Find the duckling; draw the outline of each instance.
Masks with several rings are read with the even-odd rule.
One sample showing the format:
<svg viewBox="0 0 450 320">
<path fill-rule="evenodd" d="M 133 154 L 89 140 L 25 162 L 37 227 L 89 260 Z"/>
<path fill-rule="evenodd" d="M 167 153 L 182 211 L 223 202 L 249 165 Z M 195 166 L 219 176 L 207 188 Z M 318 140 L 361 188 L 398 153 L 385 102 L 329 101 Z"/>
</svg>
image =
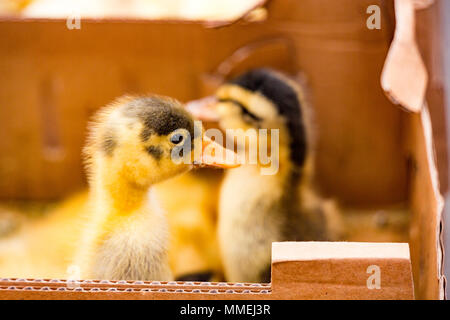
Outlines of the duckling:
<svg viewBox="0 0 450 320">
<path fill-rule="evenodd" d="M 156 96 L 125 96 L 100 110 L 91 124 L 85 151 L 90 190 L 90 213 L 74 263 L 80 270 L 82 278 L 137 280 L 172 280 L 172 273 L 169 267 L 167 248 L 168 236 L 166 217 L 159 205 L 151 186 L 192 169 L 195 166 L 232 167 L 236 164 L 227 161 L 232 158 L 215 158 L 204 151 L 213 149 L 218 150 L 223 148 L 203 135 L 201 125 L 195 123 L 189 113 L 184 110 L 179 102 L 171 98 Z M 201 157 L 193 157 L 198 153 Z"/>
<path fill-rule="evenodd" d="M 333 202 L 322 199 L 311 187 L 311 178 L 313 170 L 313 132 L 310 119 L 310 110 L 305 102 L 303 90 L 297 83 L 278 72 L 268 69 L 254 69 L 219 87 L 214 98 L 210 97 L 187 104 L 188 110 L 199 118 L 207 121 L 218 120 L 221 129 L 244 129 L 235 131 L 237 149 L 249 151 L 248 147 L 254 139 L 259 139 L 246 134 L 245 129 L 268 129 L 269 146 L 273 133 L 269 129 L 279 129 L 279 152 L 271 155 L 273 162 L 278 164 L 278 170 L 273 174 L 260 174 L 266 165 L 258 161 L 255 165 L 245 164 L 234 170 L 227 170 L 221 187 L 219 203 L 218 236 L 226 280 L 234 282 L 270 282 L 271 246 L 274 241 L 288 241 L 329 240 L 336 237 L 338 228 L 334 229 L 340 219 Z"/>
</svg>

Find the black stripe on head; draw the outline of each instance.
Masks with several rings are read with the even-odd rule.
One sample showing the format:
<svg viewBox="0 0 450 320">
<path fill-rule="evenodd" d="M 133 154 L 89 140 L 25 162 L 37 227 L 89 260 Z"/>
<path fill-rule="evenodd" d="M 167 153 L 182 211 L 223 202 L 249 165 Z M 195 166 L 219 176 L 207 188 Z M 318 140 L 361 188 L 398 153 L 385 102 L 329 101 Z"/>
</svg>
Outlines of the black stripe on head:
<svg viewBox="0 0 450 320">
<path fill-rule="evenodd" d="M 156 160 L 160 160 L 162 156 L 163 152 L 163 151 L 160 147 L 154 146 L 150 146 L 146 148 L 147 153 L 153 156 Z"/>
<path fill-rule="evenodd" d="M 186 129 L 190 134 L 192 140 L 194 136 L 194 124 L 190 115 L 174 100 L 166 99 L 158 97 L 145 97 L 141 98 L 138 98 L 129 102 L 123 111 L 123 114 L 128 117 L 138 118 L 144 125 L 143 131 L 141 133 L 142 140 L 145 141 L 149 138 L 151 134 L 163 135 L 167 135 L 177 129 Z"/>
<path fill-rule="evenodd" d="M 218 102 L 230 102 L 238 106 L 241 110 L 243 114 L 249 117 L 253 120 L 258 122 L 262 120 L 262 119 L 253 113 L 248 110 L 243 104 L 236 100 L 231 98 L 222 98 L 218 100 L 220 101 Z"/>
<path fill-rule="evenodd" d="M 256 69 L 250 71 L 231 81 L 232 84 L 235 84 L 253 92 L 259 92 L 275 104 L 279 113 L 286 119 L 291 141 L 290 145 L 291 153 L 291 158 L 294 163 L 301 166 L 304 162 L 306 157 L 306 132 L 304 126 L 302 115 L 300 102 L 297 93 L 292 87 L 279 77 L 272 71 L 268 69 Z"/>
</svg>

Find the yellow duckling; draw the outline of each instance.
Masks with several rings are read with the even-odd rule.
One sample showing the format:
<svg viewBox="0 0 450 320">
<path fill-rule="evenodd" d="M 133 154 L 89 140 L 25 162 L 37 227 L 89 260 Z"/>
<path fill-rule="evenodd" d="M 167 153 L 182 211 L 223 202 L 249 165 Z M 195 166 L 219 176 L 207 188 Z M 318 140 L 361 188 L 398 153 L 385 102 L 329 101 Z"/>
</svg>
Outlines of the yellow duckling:
<svg viewBox="0 0 450 320">
<path fill-rule="evenodd" d="M 191 169 L 195 165 L 204 165 L 226 167 L 233 167 L 234 163 L 226 163 L 225 160 L 205 155 L 206 146 L 213 146 L 217 150 L 223 148 L 202 135 L 202 130 L 176 100 L 163 97 L 151 96 L 147 97 L 123 97 L 100 111 L 91 125 L 91 131 L 85 150 L 88 165 L 90 192 L 90 209 L 87 226 L 84 230 L 78 253 L 73 264 L 81 269 L 81 278 L 152 280 L 170 280 L 172 276 L 168 259 L 168 229 L 165 215 L 158 204 L 154 192 L 148 190 L 151 186 Z M 195 157 L 196 153 L 200 153 L 201 157 Z"/>
<path fill-rule="evenodd" d="M 310 181 L 313 170 L 312 128 L 309 118 L 310 111 L 307 107 L 300 86 L 280 73 L 266 69 L 257 69 L 246 73 L 219 88 L 214 98 L 208 98 L 188 104 L 188 109 L 199 118 L 205 120 L 218 120 L 221 129 L 243 129 L 234 131 L 233 144 L 249 153 L 249 145 L 259 146 L 261 136 L 249 134 L 248 129 L 267 129 L 267 148 L 275 147 L 269 157 L 271 161 L 269 165 L 258 160 L 257 164 L 246 164 L 234 170 L 227 170 L 221 189 L 219 205 L 218 236 L 226 280 L 234 282 L 270 282 L 271 242 L 291 240 L 305 241 L 310 240 L 329 240 L 335 238 L 339 219 L 333 202 L 324 200 L 313 191 Z M 276 133 L 279 139 L 272 140 Z M 266 171 L 273 165 L 272 171 Z"/>
</svg>

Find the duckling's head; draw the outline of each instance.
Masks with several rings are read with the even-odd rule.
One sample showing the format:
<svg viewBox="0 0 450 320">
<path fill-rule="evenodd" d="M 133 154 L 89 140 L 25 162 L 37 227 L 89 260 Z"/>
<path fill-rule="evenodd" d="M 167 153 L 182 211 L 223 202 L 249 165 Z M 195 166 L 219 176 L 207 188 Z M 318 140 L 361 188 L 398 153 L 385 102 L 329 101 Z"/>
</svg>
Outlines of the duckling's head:
<svg viewBox="0 0 450 320">
<path fill-rule="evenodd" d="M 269 69 L 254 69 L 220 86 L 215 96 L 195 101 L 187 105 L 188 110 L 200 119 L 206 121 L 217 121 L 222 129 L 279 129 L 280 135 L 280 144 L 285 143 L 290 150 L 291 160 L 298 165 L 302 165 L 305 160 L 307 147 L 306 132 L 302 111 L 302 101 L 301 92 L 296 84 L 285 76 Z M 242 131 L 235 131 L 235 135 L 246 134 Z M 236 141 L 245 141 L 240 138 Z"/>
<path fill-rule="evenodd" d="M 121 181 L 133 187 L 147 188 L 152 184 L 166 179 L 186 171 L 193 167 L 194 152 L 196 148 L 202 149 L 205 144 L 201 125 L 195 122 L 190 115 L 177 100 L 165 97 L 156 96 L 131 97 L 127 96 L 119 99 L 99 112 L 91 126 L 91 133 L 85 150 L 87 155 L 91 179 L 102 179 L 103 183 L 114 184 Z M 220 166 L 220 163 L 206 163 L 211 166 Z M 200 160 L 197 164 L 202 164 Z"/>
</svg>

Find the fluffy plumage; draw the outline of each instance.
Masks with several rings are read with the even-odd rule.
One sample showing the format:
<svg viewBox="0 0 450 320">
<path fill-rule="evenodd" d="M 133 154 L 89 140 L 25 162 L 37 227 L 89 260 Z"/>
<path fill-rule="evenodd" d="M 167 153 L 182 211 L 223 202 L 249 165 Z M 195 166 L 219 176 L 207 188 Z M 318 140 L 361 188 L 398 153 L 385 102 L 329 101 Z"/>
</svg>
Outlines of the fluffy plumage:
<svg viewBox="0 0 450 320">
<path fill-rule="evenodd" d="M 170 140 L 170 135 L 183 129 L 193 135 L 193 120 L 177 101 L 169 98 L 153 96 L 147 97 L 135 97 L 125 96 L 99 111 L 90 125 L 90 131 L 85 150 L 90 188 L 90 210 L 81 244 L 74 264 L 80 267 L 83 278 L 111 279 L 168 280 L 172 278 L 169 266 L 167 250 L 168 244 L 168 229 L 165 215 L 162 211 L 153 192 L 148 190 L 151 185 L 188 170 L 193 166 L 189 164 L 175 164 L 170 157 L 174 146 Z"/>
</svg>

